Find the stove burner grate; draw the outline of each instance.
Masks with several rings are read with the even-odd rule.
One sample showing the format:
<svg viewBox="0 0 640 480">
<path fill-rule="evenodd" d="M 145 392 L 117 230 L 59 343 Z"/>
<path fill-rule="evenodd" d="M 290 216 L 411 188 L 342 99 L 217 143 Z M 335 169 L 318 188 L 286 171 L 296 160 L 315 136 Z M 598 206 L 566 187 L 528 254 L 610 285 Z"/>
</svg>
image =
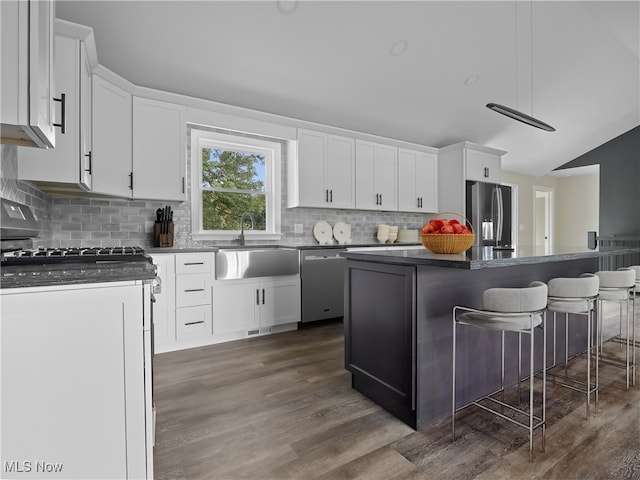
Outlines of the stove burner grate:
<svg viewBox="0 0 640 480">
<path fill-rule="evenodd" d="M 27 250 L 19 250 L 3 254 L 2 259 L 2 266 L 17 265 L 22 265 L 68 263 L 125 262 L 145 261 L 152 262 L 141 247 L 132 246 L 134 247 L 95 247 L 81 248 L 77 247 L 63 248 L 42 248 Z"/>
</svg>

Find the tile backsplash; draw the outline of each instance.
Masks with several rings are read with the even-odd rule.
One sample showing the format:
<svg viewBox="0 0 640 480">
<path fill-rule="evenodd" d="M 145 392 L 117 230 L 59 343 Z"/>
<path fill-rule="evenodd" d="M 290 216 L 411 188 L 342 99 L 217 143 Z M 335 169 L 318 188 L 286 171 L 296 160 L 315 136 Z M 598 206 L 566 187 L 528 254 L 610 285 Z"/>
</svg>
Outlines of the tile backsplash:
<svg viewBox="0 0 640 480">
<path fill-rule="evenodd" d="M 195 241 L 191 238 L 191 202 L 171 203 L 159 201 L 143 201 L 112 198 L 66 197 L 50 196 L 28 182 L 18 180 L 19 147 L 2 144 L 0 170 L 0 196 L 31 206 L 41 227 L 42 235 L 33 241 L 33 247 L 82 246 L 120 246 L 137 245 L 148 248 L 153 246 L 153 225 L 156 209 L 169 204 L 174 211 L 175 231 L 174 248 L 193 248 L 226 244 L 231 242 Z M 337 222 L 351 223 L 352 243 L 375 243 L 377 225 L 383 223 L 411 229 L 420 227 L 429 215 L 386 212 L 308 208 L 286 208 L 286 195 L 282 196 L 282 239 L 274 243 L 293 245 L 307 245 L 317 243 L 313 236 L 313 226 L 322 219 L 333 226 Z M 286 191 L 286 168 L 282 167 L 282 191 Z M 302 224 L 302 233 L 294 233 L 294 224 Z"/>
</svg>

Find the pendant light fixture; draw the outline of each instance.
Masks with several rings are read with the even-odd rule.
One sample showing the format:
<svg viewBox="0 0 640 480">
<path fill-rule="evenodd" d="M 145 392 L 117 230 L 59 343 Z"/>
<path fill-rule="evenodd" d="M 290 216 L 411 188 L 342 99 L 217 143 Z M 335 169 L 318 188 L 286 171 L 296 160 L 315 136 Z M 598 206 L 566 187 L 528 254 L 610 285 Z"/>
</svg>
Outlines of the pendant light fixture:
<svg viewBox="0 0 640 480">
<path fill-rule="evenodd" d="M 547 131 L 554 132 L 555 128 L 548 124 L 536 118 L 509 107 L 494 103 L 489 103 L 485 106 L 494 111 L 531 126 Z M 531 30 L 530 28 L 531 40 L 530 46 L 531 52 L 531 109 L 533 112 L 533 18 L 532 20 L 533 13 L 532 2 L 531 5 L 531 13 L 530 17 L 531 23 Z M 518 63 L 517 59 L 518 55 L 518 48 L 516 47 L 516 97 L 517 95 L 517 90 L 518 78 L 517 69 Z M 516 3 L 516 46 L 518 36 L 517 7 L 517 1 Z"/>
</svg>

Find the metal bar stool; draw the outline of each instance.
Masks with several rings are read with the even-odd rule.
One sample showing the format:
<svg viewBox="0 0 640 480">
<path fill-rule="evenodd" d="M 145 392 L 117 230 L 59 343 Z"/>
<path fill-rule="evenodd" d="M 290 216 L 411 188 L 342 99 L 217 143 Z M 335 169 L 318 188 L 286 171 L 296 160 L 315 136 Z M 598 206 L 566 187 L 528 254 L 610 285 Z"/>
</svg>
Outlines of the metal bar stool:
<svg viewBox="0 0 640 480">
<path fill-rule="evenodd" d="M 533 434 L 535 429 L 542 427 L 542 453 L 545 449 L 545 437 L 546 421 L 545 417 L 546 401 L 546 338 L 545 329 L 548 286 L 541 282 L 533 282 L 526 288 L 490 288 L 482 293 L 482 310 L 459 306 L 453 307 L 453 375 L 452 398 L 452 441 L 455 441 L 455 420 L 457 412 L 471 405 L 475 405 L 500 417 L 528 430 L 529 434 L 529 456 L 531 461 L 533 457 Z M 501 389 L 481 397 L 461 407 L 456 408 L 456 332 L 458 324 L 468 325 L 480 328 L 501 331 Z M 504 395 L 505 361 L 505 331 L 530 335 L 529 411 L 526 411 L 492 397 L 499 393 Z M 535 337 L 534 332 L 536 327 L 541 327 L 543 342 L 542 354 L 543 358 L 542 375 L 542 408 L 539 416 L 534 415 L 534 367 Z M 506 407 L 516 414 L 528 417 L 528 423 L 521 422 L 502 413 Z M 495 408 L 479 403 L 485 400 L 496 405 Z M 519 362 L 521 356 L 519 340 Z M 502 411 L 497 410 L 498 405 Z"/>
<path fill-rule="evenodd" d="M 616 271 L 600 271 L 596 273 L 600 280 L 598 309 L 599 331 L 600 361 L 626 368 L 626 389 L 628 390 L 631 378 L 631 384 L 635 386 L 635 330 L 634 321 L 635 311 L 633 298 L 635 297 L 636 274 L 634 269 L 622 268 Z M 626 354 L 624 362 L 611 356 L 605 356 L 603 348 L 602 315 L 602 305 L 603 301 L 615 302 L 620 305 L 619 321 L 620 325 L 620 335 L 607 339 L 626 345 Z M 626 305 L 626 336 L 622 336 L 622 306 Z"/>
<path fill-rule="evenodd" d="M 634 301 L 634 315 L 635 313 L 635 301 L 636 295 L 640 290 L 640 265 L 632 265 L 634 266 L 630 266 L 627 268 L 634 270 L 636 275 L 636 279 L 634 295 L 633 297 Z M 638 345 L 636 342 L 635 346 L 637 347 Z M 635 316 L 634 319 L 635 321 Z"/>
<path fill-rule="evenodd" d="M 595 409 L 597 413 L 598 389 L 598 354 L 595 355 L 595 382 L 591 382 L 591 356 L 594 340 L 598 338 L 594 334 L 594 313 L 597 307 L 597 301 L 599 290 L 599 277 L 593 274 L 584 274 L 577 278 L 553 278 L 548 283 L 548 299 L 547 310 L 553 313 L 554 336 L 553 340 L 554 346 L 553 351 L 554 363 L 550 368 L 548 374 L 554 376 L 554 382 L 571 389 L 586 394 L 586 416 L 589 417 L 591 393 L 595 395 Z M 587 364 L 585 381 L 570 377 L 567 372 L 569 356 L 569 314 L 579 315 L 586 319 L 587 325 L 587 343 L 586 354 Z M 556 313 L 565 313 L 565 375 L 561 375 L 552 371 L 556 366 Z M 595 346 L 597 353 L 597 342 Z"/>
</svg>

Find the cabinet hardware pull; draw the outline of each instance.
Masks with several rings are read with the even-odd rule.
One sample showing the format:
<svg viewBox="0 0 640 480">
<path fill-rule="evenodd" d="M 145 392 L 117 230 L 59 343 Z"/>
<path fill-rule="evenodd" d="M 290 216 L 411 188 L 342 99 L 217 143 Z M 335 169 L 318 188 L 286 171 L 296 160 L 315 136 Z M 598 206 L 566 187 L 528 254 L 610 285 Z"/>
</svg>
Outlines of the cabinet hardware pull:
<svg viewBox="0 0 640 480">
<path fill-rule="evenodd" d="M 53 98 L 54 101 L 61 103 L 61 123 L 52 123 L 56 127 L 60 127 L 61 131 L 61 134 L 65 134 L 66 126 L 66 96 L 63 92 L 59 98 Z"/>
<path fill-rule="evenodd" d="M 262 303 L 264 306 L 265 302 L 265 290 L 263 287 L 262 292 Z"/>
<path fill-rule="evenodd" d="M 183 264 L 184 266 L 195 265 L 204 265 L 204 262 L 184 262 Z"/>
<path fill-rule="evenodd" d="M 325 192 L 325 197 L 326 195 L 325 201 L 328 202 L 329 202 L 329 189 L 326 189 Z"/>
<path fill-rule="evenodd" d="M 383 196 L 384 195 L 380 194 L 380 205 L 383 205 Z"/>
<path fill-rule="evenodd" d="M 183 325 L 187 326 L 200 324 L 204 324 L 204 321 L 202 320 L 200 321 L 188 322 Z"/>
<path fill-rule="evenodd" d="M 376 205 L 377 205 L 381 204 L 379 202 L 379 194 L 376 194 Z"/>
<path fill-rule="evenodd" d="M 330 197 L 330 203 L 334 202 L 333 201 L 332 188 L 330 191 L 329 189 Z"/>
<path fill-rule="evenodd" d="M 130 172 L 129 177 L 130 180 L 129 185 L 130 190 L 133 190 L 133 172 Z"/>
<path fill-rule="evenodd" d="M 90 173 L 88 174 L 92 174 L 92 152 L 90 151 L 89 153 L 84 155 L 84 156 L 89 158 L 89 168 L 84 170 Z"/>
<path fill-rule="evenodd" d="M 489 177 L 489 169 L 488 167 L 484 167 L 484 177 L 487 178 Z"/>
<path fill-rule="evenodd" d="M 259 289 L 256 289 L 256 305 L 259 305 L 260 304 L 259 293 Z"/>
<path fill-rule="evenodd" d="M 196 292 L 201 292 L 205 290 L 202 288 L 198 288 L 200 289 L 185 289 L 184 291 L 185 293 Z"/>
<path fill-rule="evenodd" d="M 184 195 L 185 191 L 185 178 L 183 175 L 182 180 L 182 192 Z"/>
</svg>

